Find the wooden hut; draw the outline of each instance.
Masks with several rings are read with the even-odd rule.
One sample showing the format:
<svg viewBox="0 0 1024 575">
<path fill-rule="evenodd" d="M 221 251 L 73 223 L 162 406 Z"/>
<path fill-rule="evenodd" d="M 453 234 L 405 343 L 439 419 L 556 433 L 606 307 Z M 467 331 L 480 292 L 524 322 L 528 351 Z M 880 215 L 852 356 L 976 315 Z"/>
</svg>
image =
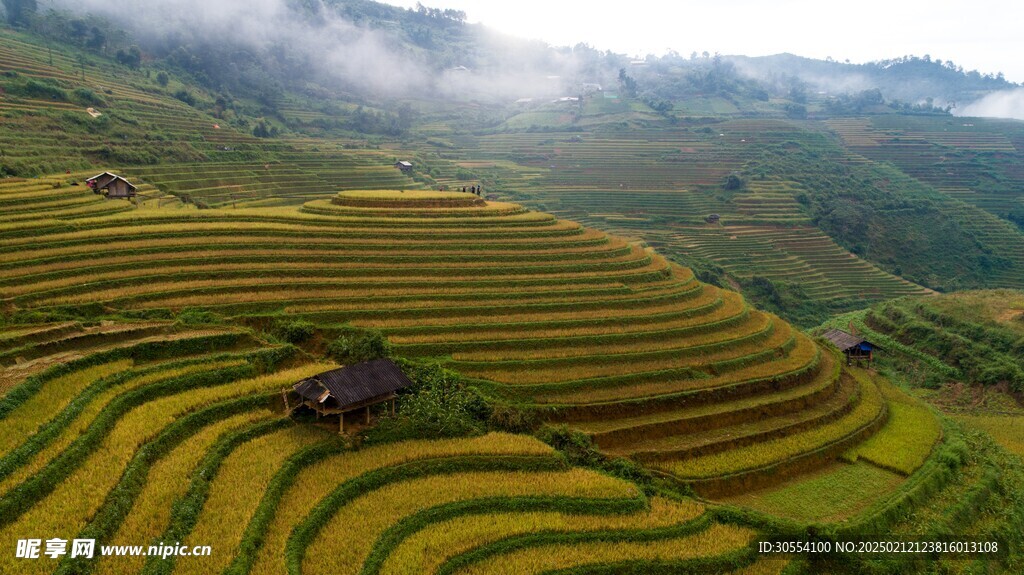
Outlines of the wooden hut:
<svg viewBox="0 0 1024 575">
<path fill-rule="evenodd" d="M 822 335 L 836 346 L 845 355 L 848 366 L 854 361 L 860 361 L 865 360 L 870 364 L 873 359 L 873 350 L 882 348 L 860 337 L 838 329 L 831 329 L 822 334 Z"/>
<path fill-rule="evenodd" d="M 106 197 L 112 199 L 125 199 L 135 197 L 138 188 L 132 184 L 127 180 L 122 177 L 117 176 L 100 189 L 105 191 Z"/>
<path fill-rule="evenodd" d="M 716 213 L 712 213 L 705 218 L 705 221 L 710 224 L 715 224 L 720 222 L 720 215 Z"/>
<path fill-rule="evenodd" d="M 411 162 L 402 160 L 404 161 L 397 161 L 394 165 L 394 167 L 400 170 L 404 173 L 411 173 L 413 169 L 413 165 Z"/>
<path fill-rule="evenodd" d="M 99 194 L 104 187 L 119 176 L 109 172 L 104 172 L 84 180 L 87 186 L 93 189 L 94 193 Z"/>
<path fill-rule="evenodd" d="M 300 405 L 313 409 L 320 416 L 339 415 L 339 431 L 344 433 L 344 414 L 364 409 L 366 425 L 370 423 L 370 406 L 390 402 L 390 408 L 393 415 L 395 407 L 396 391 L 411 386 L 412 382 L 391 359 L 378 359 L 321 373 L 300 381 L 292 386 L 293 391 L 299 396 Z"/>
</svg>

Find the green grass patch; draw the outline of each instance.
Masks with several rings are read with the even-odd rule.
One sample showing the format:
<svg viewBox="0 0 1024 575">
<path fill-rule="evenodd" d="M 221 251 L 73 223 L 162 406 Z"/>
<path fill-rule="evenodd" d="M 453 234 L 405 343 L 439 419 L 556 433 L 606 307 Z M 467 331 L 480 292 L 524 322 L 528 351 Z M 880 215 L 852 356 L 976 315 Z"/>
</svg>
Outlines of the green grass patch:
<svg viewBox="0 0 1024 575">
<path fill-rule="evenodd" d="M 852 516 L 867 508 L 880 497 L 894 490 L 902 481 L 901 475 L 863 462 L 852 463 L 836 463 L 815 472 L 797 477 L 778 486 L 729 498 L 728 503 L 751 508 L 766 513 L 805 522 L 832 522 Z"/>
<path fill-rule="evenodd" d="M 889 407 L 889 419 L 879 432 L 846 454 L 844 458 L 854 461 L 861 459 L 868 461 L 878 466 L 907 476 L 922 465 L 931 453 L 933 447 L 941 436 L 941 427 L 937 418 L 927 406 L 906 394 L 888 382 L 874 377 Z M 868 373 L 857 370 L 850 370 L 857 377 L 872 377 Z"/>
</svg>

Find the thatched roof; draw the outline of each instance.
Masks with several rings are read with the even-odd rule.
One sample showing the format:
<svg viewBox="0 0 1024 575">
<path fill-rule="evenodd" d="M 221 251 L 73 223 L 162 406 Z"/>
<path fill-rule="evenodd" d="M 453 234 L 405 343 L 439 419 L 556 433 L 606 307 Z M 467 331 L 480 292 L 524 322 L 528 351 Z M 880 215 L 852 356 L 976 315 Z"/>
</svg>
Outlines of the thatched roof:
<svg viewBox="0 0 1024 575">
<path fill-rule="evenodd" d="M 302 398 L 322 404 L 333 398 L 341 409 L 376 398 L 389 395 L 400 389 L 410 386 L 412 382 L 391 359 L 377 359 L 321 373 L 296 383 L 293 388 Z"/>
<path fill-rule="evenodd" d="M 112 179 L 118 175 L 109 172 L 103 172 L 101 173 L 86 179 L 85 181 L 94 181 L 99 179 L 102 177 L 108 177 Z"/>
<path fill-rule="evenodd" d="M 86 179 L 85 182 L 96 189 L 100 189 L 120 177 L 115 174 L 108 172 L 104 172 Z"/>
<path fill-rule="evenodd" d="M 830 341 L 841 351 L 846 351 L 864 344 L 869 345 L 872 349 L 880 347 L 862 338 L 839 329 L 830 329 L 821 335 Z"/>
<path fill-rule="evenodd" d="M 137 187 L 130 182 L 126 179 L 120 176 L 115 176 L 114 178 L 105 184 L 102 185 L 101 188 L 108 188 L 112 184 L 117 181 L 123 181 L 132 191 L 137 190 Z"/>
</svg>

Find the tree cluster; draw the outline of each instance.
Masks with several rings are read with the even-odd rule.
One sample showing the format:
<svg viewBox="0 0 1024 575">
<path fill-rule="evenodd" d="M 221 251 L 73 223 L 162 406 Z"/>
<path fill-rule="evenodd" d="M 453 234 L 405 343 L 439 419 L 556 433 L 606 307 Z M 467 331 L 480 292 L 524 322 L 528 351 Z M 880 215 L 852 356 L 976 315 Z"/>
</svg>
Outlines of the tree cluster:
<svg viewBox="0 0 1024 575">
<path fill-rule="evenodd" d="M 37 0 L 3 0 L 3 4 L 8 24 L 12 26 L 28 26 L 38 10 Z"/>
<path fill-rule="evenodd" d="M 465 11 L 452 9 L 448 9 L 432 8 L 425 6 L 421 3 L 417 2 L 415 13 L 422 17 L 435 20 L 451 22 L 460 24 L 465 22 L 467 16 Z"/>
</svg>

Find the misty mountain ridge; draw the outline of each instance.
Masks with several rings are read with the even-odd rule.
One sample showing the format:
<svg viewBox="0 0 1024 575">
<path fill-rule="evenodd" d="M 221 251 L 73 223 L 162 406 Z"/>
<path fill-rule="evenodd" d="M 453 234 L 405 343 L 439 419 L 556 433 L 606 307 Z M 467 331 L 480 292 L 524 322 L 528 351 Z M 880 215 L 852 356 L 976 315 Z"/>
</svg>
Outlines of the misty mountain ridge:
<svg viewBox="0 0 1024 575">
<path fill-rule="evenodd" d="M 1023 116 L 1002 116 L 998 114 L 968 113 L 972 106 L 982 102 L 988 96 L 995 93 L 1014 94 L 1021 86 L 1006 80 L 1001 73 L 984 74 L 976 70 L 966 71 L 951 60 L 932 59 L 928 54 L 922 57 L 906 56 L 882 61 L 857 64 L 832 60 L 819 60 L 786 53 L 761 57 L 727 56 L 744 74 L 770 83 L 794 77 L 806 84 L 808 88 L 822 95 L 835 95 L 879 88 L 885 98 L 915 103 L 932 100 L 936 106 L 952 108 L 954 114 L 1022 118 Z M 986 110 L 974 108 L 979 112 Z"/>
<path fill-rule="evenodd" d="M 626 90 L 657 109 L 686 98 L 717 96 L 728 98 L 741 111 L 754 111 L 749 101 L 765 101 L 770 97 L 796 100 L 785 112 L 799 114 L 807 96 L 827 103 L 831 98 L 877 90 L 884 101 L 928 112 L 948 109 L 958 114 L 1024 118 L 1024 92 L 1001 76 L 964 70 L 951 62 L 911 56 L 864 64 L 811 59 L 789 54 L 757 57 L 702 54 L 649 56 L 643 61 L 584 45 L 561 47 L 510 37 L 466 21 L 461 11 L 421 6 L 409 10 L 367 0 L 257 0 L 245 3 L 192 0 L 154 0 L 141 7 L 131 0 L 55 0 L 56 9 L 45 10 L 26 0 L 9 0 L 4 16 L 10 23 L 110 56 L 129 53 L 135 44 L 143 60 L 188 74 L 212 91 L 272 104 L 289 93 L 393 108 L 401 100 L 429 100 L 507 104 L 521 99 L 574 96 L 594 85 Z M 829 113 L 844 113 L 844 106 L 830 106 Z M 120 35 L 110 24 L 128 32 Z"/>
</svg>

